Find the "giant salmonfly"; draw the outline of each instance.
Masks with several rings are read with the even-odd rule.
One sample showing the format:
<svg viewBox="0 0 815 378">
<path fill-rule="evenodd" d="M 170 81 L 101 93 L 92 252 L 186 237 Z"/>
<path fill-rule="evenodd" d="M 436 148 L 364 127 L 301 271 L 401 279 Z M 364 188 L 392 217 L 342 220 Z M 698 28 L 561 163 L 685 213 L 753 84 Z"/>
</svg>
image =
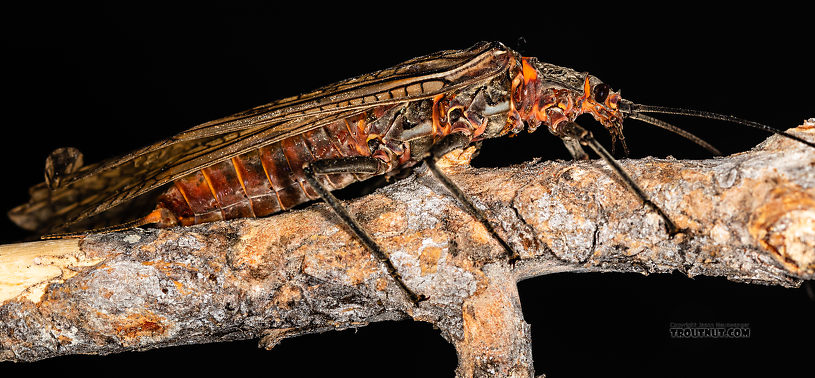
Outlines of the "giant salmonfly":
<svg viewBox="0 0 815 378">
<path fill-rule="evenodd" d="M 574 122 L 579 115 L 590 114 L 610 132 L 613 146 L 619 145 L 628 152 L 622 130 L 624 119 L 638 120 L 672 131 L 717 154 L 716 149 L 696 136 L 646 114 L 667 113 L 729 121 L 775 133 L 815 147 L 811 142 L 751 121 L 708 112 L 637 104 L 624 99 L 597 77 L 521 55 L 500 43 L 480 43 L 466 50 L 448 50 L 410 60 L 384 70 L 342 81 L 299 96 L 286 98 L 221 119 L 202 124 L 122 157 L 82 167 L 81 156 L 73 149 L 57 149 L 46 162 L 46 181 L 31 189 L 31 201 L 10 211 L 8 216 L 21 227 L 42 234 L 66 236 L 84 232 L 143 226 L 172 227 L 243 217 L 264 217 L 322 197 L 384 266 L 414 304 L 424 298 L 407 287 L 387 255 L 330 192 L 373 176 L 388 175 L 423 162 L 452 194 L 501 244 L 511 261 L 520 256 L 494 229 L 487 218 L 436 164 L 437 159 L 449 152 L 486 139 L 534 131 L 542 125 L 562 140 L 575 159 L 589 158 L 582 148 L 588 147 L 610 165 L 628 189 L 662 218 L 667 234 L 682 232 L 617 163 L 591 133 Z"/>
</svg>

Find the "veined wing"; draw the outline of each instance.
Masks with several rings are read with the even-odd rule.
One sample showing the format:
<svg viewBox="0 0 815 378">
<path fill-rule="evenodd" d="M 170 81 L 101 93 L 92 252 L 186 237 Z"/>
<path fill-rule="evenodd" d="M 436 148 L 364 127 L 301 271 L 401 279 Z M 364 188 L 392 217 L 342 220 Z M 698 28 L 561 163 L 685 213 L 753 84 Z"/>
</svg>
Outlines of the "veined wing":
<svg viewBox="0 0 815 378">
<path fill-rule="evenodd" d="M 499 43 L 480 43 L 467 50 L 449 50 L 409 60 L 391 68 L 339 82 L 302 95 L 283 99 L 227 117 L 199 125 L 167 139 L 118 158 L 95 165 L 92 169 L 84 169 L 64 179 L 61 185 L 48 196 L 51 200 L 63 198 L 68 205 L 57 206 L 52 203 L 49 215 L 69 222 L 83 219 L 108 210 L 196 170 L 343 118 L 357 114 L 373 107 L 423 99 L 489 80 L 507 69 L 515 60 L 514 54 Z M 31 202 L 11 211 L 18 216 L 38 206 Z"/>
<path fill-rule="evenodd" d="M 284 121 L 313 116 L 324 116 L 339 112 L 360 111 L 377 106 L 432 97 L 440 93 L 451 91 L 491 78 L 509 66 L 514 58 L 509 50 L 499 43 L 486 43 L 482 42 L 466 50 L 449 50 L 409 60 L 391 68 L 360 76 L 333 84 L 302 95 L 286 98 L 223 118 L 199 125 L 178 134 L 173 137 L 101 165 L 98 169 L 105 170 L 139 156 L 163 149 L 182 141 L 201 139 L 242 130 L 274 126 L 281 136 L 304 131 L 317 126 L 294 122 L 286 125 Z M 85 172 L 63 180 L 66 185 L 94 172 Z M 285 137 L 278 137 L 276 141 Z"/>
<path fill-rule="evenodd" d="M 288 119 L 328 114 L 341 111 L 356 110 L 363 110 L 371 107 L 431 97 L 440 93 L 452 91 L 492 77 L 506 69 L 514 58 L 509 50 L 498 42 L 482 42 L 466 50 L 448 50 L 412 59 L 387 69 L 349 79 L 323 87 L 311 92 L 297 96 L 286 98 L 227 117 L 199 125 L 176 136 L 181 139 L 196 138 L 211 134 L 257 126 L 283 119 Z"/>
</svg>

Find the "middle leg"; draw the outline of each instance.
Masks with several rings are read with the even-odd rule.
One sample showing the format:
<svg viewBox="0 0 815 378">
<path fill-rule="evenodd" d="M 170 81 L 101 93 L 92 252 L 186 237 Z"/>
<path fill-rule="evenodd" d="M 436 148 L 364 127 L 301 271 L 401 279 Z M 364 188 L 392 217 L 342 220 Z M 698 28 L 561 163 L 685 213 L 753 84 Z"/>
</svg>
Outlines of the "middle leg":
<svg viewBox="0 0 815 378">
<path fill-rule="evenodd" d="M 494 238 L 500 243 L 509 258 L 510 264 L 513 264 L 519 260 L 520 256 L 504 239 L 500 237 L 486 217 L 486 216 L 456 184 L 439 169 L 436 163 L 441 157 L 450 152 L 457 149 L 462 149 L 468 146 L 470 142 L 470 137 L 461 133 L 453 133 L 447 135 L 431 147 L 430 154 L 425 161 L 432 173 L 465 208 L 468 212 L 480 222 L 490 234 Z"/>
</svg>

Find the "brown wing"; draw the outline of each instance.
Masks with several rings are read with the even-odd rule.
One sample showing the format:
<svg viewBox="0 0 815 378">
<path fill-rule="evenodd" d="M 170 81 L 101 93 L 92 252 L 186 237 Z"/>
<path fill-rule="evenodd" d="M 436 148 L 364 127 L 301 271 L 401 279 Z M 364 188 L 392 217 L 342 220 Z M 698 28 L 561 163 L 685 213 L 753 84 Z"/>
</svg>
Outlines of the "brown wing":
<svg viewBox="0 0 815 378">
<path fill-rule="evenodd" d="M 104 212 L 194 171 L 252 150 L 346 117 L 352 116 L 372 107 L 426 98 L 485 81 L 506 70 L 514 59 L 513 53 L 498 43 L 480 43 L 467 50 L 449 50 L 410 60 L 388 69 L 339 82 L 302 95 L 283 99 L 227 117 L 199 125 L 167 139 L 118 158 L 89 167 L 63 179 L 59 187 L 49 192 L 43 192 L 43 184 L 32 187 L 32 201 L 14 209 L 8 213 L 14 222 L 26 229 L 42 229 L 50 224 L 61 224 L 73 222 Z"/>
</svg>

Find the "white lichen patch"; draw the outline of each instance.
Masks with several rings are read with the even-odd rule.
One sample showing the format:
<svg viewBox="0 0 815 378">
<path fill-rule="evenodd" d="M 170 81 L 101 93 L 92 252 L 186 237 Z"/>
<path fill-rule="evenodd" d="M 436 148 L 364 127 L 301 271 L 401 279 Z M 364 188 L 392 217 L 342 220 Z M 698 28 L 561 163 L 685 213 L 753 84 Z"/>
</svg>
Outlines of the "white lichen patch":
<svg viewBox="0 0 815 378">
<path fill-rule="evenodd" d="M 725 224 L 720 222 L 716 222 L 716 224 L 711 228 L 710 235 L 715 243 L 721 245 L 728 245 L 731 241 L 731 237 L 732 233 Z"/>
<path fill-rule="evenodd" d="M 137 234 L 129 234 L 123 238 L 123 241 L 128 242 L 126 243 L 134 244 L 140 241 L 141 239 L 141 237 Z"/>
<path fill-rule="evenodd" d="M 449 245 L 445 242 L 438 243 L 430 239 L 424 239 L 417 254 L 401 251 L 393 251 L 390 256 L 394 264 L 403 275 L 408 286 L 413 287 L 420 293 L 451 293 L 450 299 L 454 297 L 460 300 L 469 296 L 477 290 L 477 283 L 473 274 L 463 268 L 452 265 L 449 259 Z M 440 249 L 441 253 L 437 261 L 438 268 L 434 272 L 422 271 L 418 256 L 427 249 Z"/>
</svg>

